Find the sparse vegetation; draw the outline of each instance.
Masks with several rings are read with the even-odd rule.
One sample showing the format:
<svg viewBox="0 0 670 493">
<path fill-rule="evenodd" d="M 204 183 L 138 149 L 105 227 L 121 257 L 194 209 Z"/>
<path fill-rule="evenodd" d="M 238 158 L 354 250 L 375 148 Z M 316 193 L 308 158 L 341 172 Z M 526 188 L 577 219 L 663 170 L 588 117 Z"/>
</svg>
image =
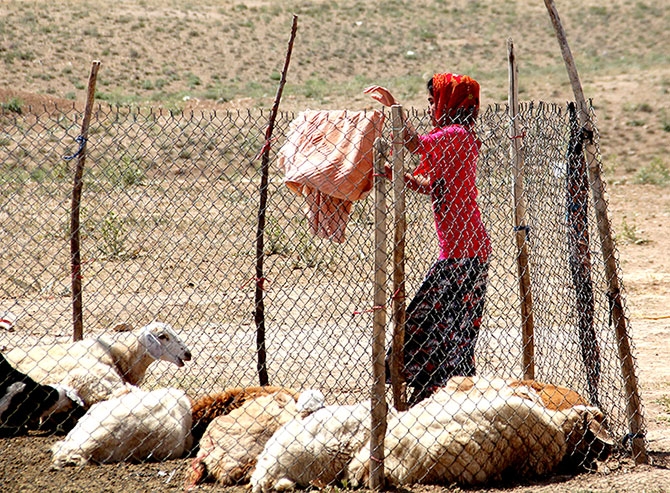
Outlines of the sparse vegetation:
<svg viewBox="0 0 670 493">
<path fill-rule="evenodd" d="M 360 91 L 372 82 L 389 86 L 406 107 L 422 111 L 426 108 L 425 81 L 433 72 L 445 70 L 470 73 L 482 82 L 482 105 L 506 105 L 508 80 L 505 38 L 513 38 L 519 63 L 519 92 L 524 101 L 550 101 L 562 105 L 573 96 L 552 28 L 541 3 L 462 1 L 409 2 L 394 0 L 379 2 L 345 0 L 336 2 L 288 0 L 218 2 L 189 0 L 120 2 L 45 0 L 13 1 L 0 4 L 0 67 L 3 81 L 0 117 L 10 122 L 36 101 L 57 100 L 59 105 L 83 102 L 91 60 L 102 60 L 96 95 L 99 103 L 135 107 L 149 105 L 173 112 L 214 108 L 222 111 L 270 107 L 279 81 L 293 12 L 299 16 L 298 32 L 280 110 L 299 111 L 308 108 L 358 109 L 379 107 Z M 670 51 L 667 34 L 670 24 L 666 0 L 622 1 L 589 5 L 569 0 L 558 4 L 588 98 L 596 104 L 604 166 L 615 210 L 613 224 L 621 225 L 617 237 L 624 249 L 623 274 L 629 274 L 631 265 L 667 272 L 667 241 L 657 225 L 666 223 L 670 210 L 667 201 L 651 204 L 658 215 L 636 215 L 630 211 L 648 197 L 668 195 L 654 186 L 667 186 L 670 76 Z M 14 149 L 17 139 L 0 123 L 0 148 L 10 156 L 11 162 L 0 163 L 0 197 L 25 198 L 27 186 L 43 187 L 52 173 L 67 192 L 72 173 L 60 156 L 77 148 L 59 132 L 42 148 Z M 120 204 L 106 202 L 103 207 L 81 212 L 90 255 L 120 265 L 135 254 L 131 245 L 142 221 L 161 224 L 169 220 L 157 210 L 140 217 L 122 212 Z M 315 242 L 306 224 L 297 220 L 285 229 L 268 216 L 266 253 L 284 254 L 291 247 L 291 263 L 296 270 L 340 269 L 352 260 L 334 245 Z M 122 197 L 140 196 L 153 182 L 154 155 L 130 152 L 141 159 L 126 158 L 97 169 L 95 158 L 89 161 L 86 192 L 97 186 L 110 187 Z M 159 487 L 175 489 L 184 464 L 127 464 L 128 487 L 137 492 L 138 478 L 154 478 Z M 629 492 L 642 487 L 628 474 L 611 474 L 605 487 L 600 473 L 577 481 L 566 478 L 544 488 L 588 492 L 610 487 Z M 156 150 L 181 172 L 199 163 L 203 143 L 167 138 L 157 142 Z M 263 145 L 255 135 L 239 135 L 235 141 L 207 143 L 207 149 L 254 169 L 259 164 L 251 159 Z M 641 313 L 658 313 L 654 304 L 666 290 L 655 288 L 649 297 L 649 283 L 632 275 L 628 285 L 634 329 Z M 253 216 L 257 204 L 233 185 L 248 169 L 221 171 L 221 199 L 245 203 Z M 119 469 L 98 469 L 89 489 L 76 484 L 65 485 L 82 491 L 118 482 L 118 491 L 126 491 Z M 171 305 L 172 300 L 152 300 L 167 316 L 187 311 L 188 305 Z M 670 424 L 670 398 L 663 396 L 658 402 L 664 413 L 644 418 Z M 204 283 L 216 274 L 205 260 L 193 273 Z M 26 484 L 17 486 L 31 491 L 30 476 L 49 477 L 49 472 L 19 469 Z M 93 262 L 84 268 L 85 282 L 104 282 Z M 373 220 L 366 211 L 354 209 L 351 221 L 368 224 Z M 167 277 L 180 266 L 178 256 L 162 265 Z M 187 222 L 207 226 L 208 216 L 194 213 Z M 649 357 L 649 346 L 659 339 L 646 339 L 639 354 Z M 253 246 L 246 246 L 234 255 L 253 258 Z M 69 295 L 58 283 L 43 293 Z M 11 91 L 23 91 L 40 99 L 24 100 Z M 114 139 L 117 129 L 104 129 L 104 138 Z M 213 321 L 222 308 L 212 299 Z M 33 280 L 11 280 L 29 289 Z M 654 331 L 638 330 L 634 334 L 649 338 Z M 254 330 L 240 323 L 239 336 Z M 661 343 L 653 354 L 667 355 Z M 226 354 L 219 354 L 221 367 L 228 363 Z M 22 164 L 40 159 L 45 165 Z M 630 186 L 631 181 L 653 186 Z M 224 296 L 237 297 L 231 288 Z M 65 286 L 70 273 L 62 272 Z M 35 437 L 42 453 L 44 442 Z M 52 485 L 60 491 L 64 483 Z"/>
<path fill-rule="evenodd" d="M 126 228 L 121 218 L 113 211 L 109 211 L 104 216 L 99 226 L 99 251 L 109 259 L 121 259 L 125 254 Z"/>
<path fill-rule="evenodd" d="M 5 111 L 21 114 L 23 110 L 23 101 L 18 98 L 10 98 L 8 101 L 0 103 L 0 108 Z"/>
<path fill-rule="evenodd" d="M 666 186 L 670 181 L 670 171 L 665 163 L 660 158 L 656 157 L 647 165 L 638 170 L 635 176 L 635 182 L 642 184 L 650 184 L 660 186 Z"/>
<path fill-rule="evenodd" d="M 641 236 L 642 232 L 637 227 L 635 223 L 629 224 L 624 217 L 619 238 L 625 242 L 630 244 L 641 245 L 649 242 L 649 240 Z"/>
</svg>

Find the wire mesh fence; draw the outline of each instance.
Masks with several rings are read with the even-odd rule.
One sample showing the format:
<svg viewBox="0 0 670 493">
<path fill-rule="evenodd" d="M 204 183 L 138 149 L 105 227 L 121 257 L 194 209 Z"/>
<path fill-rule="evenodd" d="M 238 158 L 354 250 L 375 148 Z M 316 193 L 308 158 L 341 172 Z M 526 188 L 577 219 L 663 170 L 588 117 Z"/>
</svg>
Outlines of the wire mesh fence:
<svg viewBox="0 0 670 493">
<path fill-rule="evenodd" d="M 305 208 L 307 200 L 285 186 L 283 170 L 276 165 L 278 152 L 298 115 L 280 112 L 275 124 L 266 210 L 259 211 L 261 174 L 258 152 L 263 148 L 268 115 L 262 110 L 192 113 L 96 106 L 90 124 L 81 211 L 81 227 L 84 335 L 87 341 L 99 336 L 132 340 L 123 323 L 137 330 L 155 320 L 170 324 L 177 331 L 162 337 L 178 337 L 184 345 L 149 366 L 140 384 L 145 390 L 179 387 L 194 400 L 232 388 L 259 385 L 256 285 L 263 284 L 265 361 L 270 384 L 289 389 L 319 389 L 329 405 L 355 406 L 369 399 L 372 380 L 371 344 L 374 309 L 374 205 L 371 193 L 352 203 L 342 242 L 316 236 Z M 477 176 L 478 202 L 492 244 L 484 313 L 475 351 L 477 375 L 520 381 L 525 376 L 521 312 L 510 147 L 513 138 L 522 138 L 524 153 L 525 230 L 528 240 L 534 326 L 533 340 L 535 380 L 573 389 L 603 410 L 610 435 L 620 442 L 629 432 L 626 394 L 615 333 L 612 327 L 606 275 L 593 207 L 586 204 L 589 274 L 592 284 L 592 344 L 598 356 L 597 389 L 592 389 L 581 324 L 583 315 L 572 264 L 568 153 L 574 125 L 565 106 L 527 102 L 516 117 L 523 134 L 511 135 L 507 106 L 490 106 L 479 117 L 475 131 L 481 142 Z M 73 161 L 63 158 L 76 152 L 81 115 L 70 109 L 47 107 L 20 112 L 3 110 L 0 140 L 0 311 L 8 324 L 0 333 L 2 353 L 68 343 L 72 338 L 70 223 Z M 405 277 L 407 296 L 412 297 L 438 253 L 429 196 L 409 193 L 406 198 Z M 265 213 L 263 279 L 256 277 L 258 212 Z M 430 131 L 429 115 L 412 109 L 407 117 L 419 132 Z M 378 121 L 381 137 L 390 138 L 390 118 Z M 408 170 L 418 163 L 416 156 L 406 156 Z M 426 472 L 419 480 L 438 480 Z"/>
</svg>

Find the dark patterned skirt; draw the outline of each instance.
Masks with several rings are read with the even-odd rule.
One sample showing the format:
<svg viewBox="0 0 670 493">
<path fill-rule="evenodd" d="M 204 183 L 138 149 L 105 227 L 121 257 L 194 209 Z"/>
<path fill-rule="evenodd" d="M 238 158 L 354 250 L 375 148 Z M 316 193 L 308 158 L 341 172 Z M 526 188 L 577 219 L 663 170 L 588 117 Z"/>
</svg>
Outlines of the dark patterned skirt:
<svg viewBox="0 0 670 493">
<path fill-rule="evenodd" d="M 474 352 L 483 312 L 488 274 L 488 263 L 476 258 L 439 260 L 431 267 L 407 309 L 405 328 L 404 361 L 401 373 L 408 386 L 414 387 L 414 392 L 408 403 L 414 403 L 428 396 L 437 388 L 445 385 L 452 376 L 474 376 L 476 372 Z M 390 352 L 387 356 L 387 366 L 390 362 Z"/>
</svg>

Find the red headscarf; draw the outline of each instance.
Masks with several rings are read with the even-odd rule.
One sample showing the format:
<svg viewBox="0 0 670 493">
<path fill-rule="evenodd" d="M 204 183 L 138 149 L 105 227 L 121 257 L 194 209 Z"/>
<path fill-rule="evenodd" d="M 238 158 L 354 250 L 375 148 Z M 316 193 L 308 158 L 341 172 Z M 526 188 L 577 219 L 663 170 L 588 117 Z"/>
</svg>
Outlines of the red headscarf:
<svg viewBox="0 0 670 493">
<path fill-rule="evenodd" d="M 448 73 L 442 73 L 433 75 L 433 97 L 435 101 L 435 118 L 440 126 L 452 123 L 458 115 L 464 112 L 468 115 L 472 114 L 472 118 L 476 118 L 479 110 L 480 101 L 479 103 L 480 86 L 478 82 L 468 76 Z"/>
</svg>

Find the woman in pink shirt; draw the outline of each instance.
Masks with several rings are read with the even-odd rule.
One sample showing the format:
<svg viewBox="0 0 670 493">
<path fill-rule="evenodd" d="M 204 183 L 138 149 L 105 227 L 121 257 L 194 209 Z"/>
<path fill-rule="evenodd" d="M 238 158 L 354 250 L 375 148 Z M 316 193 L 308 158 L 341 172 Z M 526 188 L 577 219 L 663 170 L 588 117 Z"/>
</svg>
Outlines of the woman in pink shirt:
<svg viewBox="0 0 670 493">
<path fill-rule="evenodd" d="M 404 175 L 406 186 L 413 191 L 431 196 L 432 205 L 439 248 L 439 256 L 426 275 L 417 293 L 408 306 L 405 330 L 404 363 L 401 374 L 413 391 L 409 399 L 410 406 L 429 396 L 453 375 L 472 376 L 476 374 L 474 352 L 484 306 L 488 269 L 488 262 L 491 249 L 489 237 L 483 224 L 477 203 L 476 168 L 480 144 L 473 128 L 479 112 L 479 83 L 467 76 L 446 73 L 434 75 L 428 83 L 429 110 L 434 128 L 429 134 L 419 135 L 407 121 L 404 126 L 405 147 L 411 152 L 420 155 L 421 161 L 413 173 Z M 392 94 L 384 87 L 372 86 L 363 91 L 385 106 L 398 104 Z M 387 166 L 387 178 L 392 174 Z"/>
</svg>

